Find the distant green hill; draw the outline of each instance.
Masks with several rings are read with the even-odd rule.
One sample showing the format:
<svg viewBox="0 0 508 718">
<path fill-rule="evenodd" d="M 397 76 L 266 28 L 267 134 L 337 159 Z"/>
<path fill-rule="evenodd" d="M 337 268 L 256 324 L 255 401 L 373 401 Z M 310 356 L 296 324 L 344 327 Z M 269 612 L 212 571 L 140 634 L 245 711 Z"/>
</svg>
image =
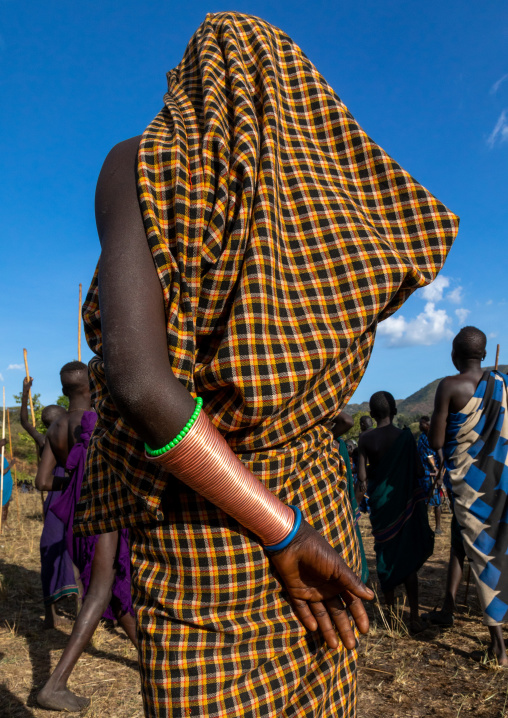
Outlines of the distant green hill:
<svg viewBox="0 0 508 718">
<path fill-rule="evenodd" d="M 405 399 L 397 400 L 397 407 L 399 412 L 405 415 L 410 416 L 414 414 L 430 414 L 433 410 L 435 391 L 442 377 L 431 382 Z M 368 402 L 364 402 L 360 404 L 348 404 L 346 411 L 353 415 L 360 411 L 367 413 L 369 412 Z M 499 370 L 504 373 L 508 373 L 508 365 L 500 365 Z M 493 367 L 485 367 L 485 369 L 493 369 Z"/>
</svg>

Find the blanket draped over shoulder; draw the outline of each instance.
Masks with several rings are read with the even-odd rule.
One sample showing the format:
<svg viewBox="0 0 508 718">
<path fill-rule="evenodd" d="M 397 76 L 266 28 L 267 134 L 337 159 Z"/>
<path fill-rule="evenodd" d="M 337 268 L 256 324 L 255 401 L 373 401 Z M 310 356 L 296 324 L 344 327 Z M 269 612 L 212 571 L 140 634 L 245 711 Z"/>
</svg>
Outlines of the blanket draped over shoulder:
<svg viewBox="0 0 508 718">
<path fill-rule="evenodd" d="M 247 467 L 281 500 L 299 506 L 304 516 L 339 552 L 348 564 L 361 571 L 343 465 L 326 423 L 333 420 L 356 388 L 370 356 L 378 321 L 391 315 L 414 290 L 431 282 L 440 270 L 457 231 L 458 219 L 369 138 L 312 63 L 285 33 L 258 18 L 227 12 L 208 15 L 191 39 L 179 65 L 168 73 L 164 106 L 142 135 L 138 158 L 138 196 L 148 244 L 162 288 L 166 310 L 168 355 L 175 376 L 192 394 L 202 396 L 206 413 Z M 227 515 L 145 460 L 143 442 L 119 414 L 108 392 L 103 362 L 98 277 L 96 272 L 84 308 L 87 340 L 96 356 L 90 364 L 93 401 L 99 416 L 91 442 L 77 518 L 82 533 L 132 527 L 133 576 L 145 709 L 150 716 L 223 715 L 301 717 L 354 715 L 356 651 L 327 650 L 318 634 L 309 635 L 298 622 L 257 539 Z"/>
<path fill-rule="evenodd" d="M 449 415 L 445 448 L 445 457 L 454 495 L 454 510 L 462 531 L 462 538 L 466 552 L 471 562 L 486 625 L 496 625 L 507 622 L 508 616 L 508 380 L 508 376 L 496 371 L 486 371 L 473 396 L 461 412 Z"/>
<path fill-rule="evenodd" d="M 434 535 L 429 526 L 424 491 L 420 485 L 417 476 L 418 453 L 415 441 L 409 429 L 405 429 L 390 449 L 381 459 L 375 471 L 368 479 L 368 490 L 372 529 L 374 535 L 378 577 L 383 590 L 389 590 L 400 584 L 412 573 L 419 570 L 433 552 Z"/>
</svg>

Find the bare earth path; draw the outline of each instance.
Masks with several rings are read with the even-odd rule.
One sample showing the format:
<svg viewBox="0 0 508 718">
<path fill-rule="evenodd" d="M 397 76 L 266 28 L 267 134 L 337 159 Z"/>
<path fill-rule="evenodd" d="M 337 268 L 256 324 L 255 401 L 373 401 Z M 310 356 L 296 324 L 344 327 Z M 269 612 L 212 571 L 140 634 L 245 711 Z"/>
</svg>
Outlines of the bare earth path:
<svg viewBox="0 0 508 718">
<path fill-rule="evenodd" d="M 417 636 L 408 636 L 402 620 L 396 631 L 389 631 L 384 627 L 382 614 L 376 605 L 368 606 L 373 626 L 368 637 L 363 639 L 360 648 L 358 718 L 419 718 L 423 716 L 454 718 L 473 716 L 480 718 L 508 718 L 508 671 L 474 661 L 470 653 L 486 648 L 487 632 L 483 627 L 473 585 L 469 589 L 468 608 L 464 606 L 453 628 L 442 631 L 432 627 Z M 42 601 L 39 570 L 39 539 L 42 526 L 39 495 L 20 494 L 20 522 L 13 504 L 5 531 L 0 537 L 0 718 L 52 718 L 62 714 L 37 708 L 34 698 L 58 660 L 71 627 L 70 621 L 60 628 L 48 631 L 42 629 Z M 70 680 L 70 689 L 93 699 L 91 705 L 82 715 L 88 718 L 143 718 L 135 650 L 119 631 L 101 625 L 91 645 L 78 664 Z M 437 538 L 435 554 L 421 572 L 421 603 L 425 611 L 439 604 L 444 584 L 449 544 L 449 516 L 445 516 L 445 533 Z M 374 556 L 368 518 L 362 516 L 361 523 L 374 585 L 376 587 Z M 72 619 L 73 605 L 70 600 L 62 607 L 63 613 Z M 465 584 L 459 592 L 459 601 L 464 602 Z"/>
</svg>

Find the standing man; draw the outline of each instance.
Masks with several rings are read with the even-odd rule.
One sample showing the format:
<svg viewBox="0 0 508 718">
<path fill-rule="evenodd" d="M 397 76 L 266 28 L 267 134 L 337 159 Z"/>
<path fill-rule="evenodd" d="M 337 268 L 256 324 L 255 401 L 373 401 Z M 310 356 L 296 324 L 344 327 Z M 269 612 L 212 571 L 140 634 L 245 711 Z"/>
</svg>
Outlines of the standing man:
<svg viewBox="0 0 508 718">
<path fill-rule="evenodd" d="M 83 605 L 78 615 L 68 642 L 52 675 L 37 696 L 37 703 L 45 708 L 64 711 L 78 711 L 89 705 L 89 700 L 74 694 L 67 687 L 67 681 L 75 665 L 91 638 L 101 618 L 117 619 L 133 643 L 137 645 L 130 587 L 130 561 L 127 531 L 111 532 L 84 538 L 73 538 L 74 510 L 80 493 L 89 442 L 97 417 L 91 409 L 87 365 L 74 361 L 61 368 L 62 391 L 69 399 L 69 411 L 50 426 L 36 478 L 36 485 L 39 490 L 52 491 L 66 486 L 59 499 L 50 508 L 65 524 L 68 551 L 80 572 L 80 579 L 83 586 Z M 54 475 L 57 462 L 65 467 L 71 480 Z"/>
<path fill-rule="evenodd" d="M 441 521 L 441 507 L 440 488 L 442 484 L 442 480 L 435 480 L 438 473 L 437 467 L 440 463 L 438 455 L 430 446 L 428 439 L 428 435 L 430 427 L 430 418 L 427 416 L 422 416 L 419 422 L 420 434 L 417 445 L 421 463 L 425 472 L 421 479 L 422 488 L 424 489 L 428 505 L 434 507 L 435 527 L 435 534 L 439 535 L 442 534 Z"/>
<path fill-rule="evenodd" d="M 40 541 L 41 571 L 41 579 L 45 613 L 44 627 L 49 629 L 57 626 L 59 620 L 55 605 L 65 596 L 74 595 L 79 600 L 79 589 L 77 585 L 72 561 L 67 548 L 65 523 L 51 511 L 51 506 L 61 497 L 62 489 L 55 488 L 47 493 L 43 509 L 44 521 Z M 35 441 L 39 458 L 41 457 L 46 441 L 46 435 L 38 431 L 29 421 L 28 412 L 29 393 L 34 379 L 23 378 L 23 383 L 20 416 L 21 425 Z M 50 405 L 43 408 L 41 415 L 42 422 L 48 430 L 52 423 L 65 415 L 66 411 L 64 407 L 56 405 Z M 67 483 L 65 476 L 65 465 L 57 463 L 52 471 L 55 478 L 65 487 Z"/>
<path fill-rule="evenodd" d="M 423 473 L 414 438 L 409 429 L 400 430 L 392 423 L 397 411 L 394 398 L 389 392 L 379 391 L 372 395 L 369 403 L 372 418 L 376 421 L 376 428 L 362 434 L 359 440 L 359 465 L 358 470 L 360 485 L 367 485 L 378 577 L 389 609 L 394 609 L 394 588 L 403 583 L 406 589 L 410 613 L 410 629 L 416 632 L 422 629 L 419 619 L 418 577 L 417 572 L 432 553 L 434 540 L 428 521 L 427 511 L 424 501 L 424 493 L 419 484 L 419 478 Z"/>
<path fill-rule="evenodd" d="M 503 639 L 502 626 L 508 619 L 508 426 L 508 377 L 497 371 L 484 371 L 481 365 L 486 355 L 486 335 L 476 327 L 464 327 L 453 340 L 452 361 L 460 374 L 444 378 L 437 388 L 429 435 L 430 446 L 436 450 L 442 449 L 452 486 L 455 515 L 461 530 L 464 547 L 470 562 L 483 612 L 483 621 L 488 627 L 491 639 L 489 651 L 500 665 L 508 665 L 508 660 Z M 458 569 L 458 557 L 455 563 Z"/>
</svg>

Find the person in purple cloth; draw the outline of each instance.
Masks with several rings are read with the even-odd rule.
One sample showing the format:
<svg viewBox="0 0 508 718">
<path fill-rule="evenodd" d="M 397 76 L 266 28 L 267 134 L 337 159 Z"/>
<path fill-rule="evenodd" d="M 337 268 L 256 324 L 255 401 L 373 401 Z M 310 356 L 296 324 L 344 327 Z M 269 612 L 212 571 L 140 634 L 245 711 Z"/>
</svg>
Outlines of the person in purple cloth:
<svg viewBox="0 0 508 718">
<path fill-rule="evenodd" d="M 44 522 L 40 540 L 41 572 L 41 579 L 45 612 L 44 627 L 50 629 L 58 625 L 59 619 L 56 609 L 56 605 L 63 597 L 73 595 L 79 598 L 79 591 L 71 558 L 67 550 L 65 536 L 65 524 L 49 509 L 61 495 L 61 489 L 56 489 L 48 492 L 43 508 Z M 23 384 L 20 415 L 20 423 L 27 433 L 34 439 L 39 457 L 41 456 L 46 440 L 46 435 L 38 431 L 29 421 L 28 410 L 29 393 L 34 379 L 24 379 Z M 47 405 L 42 411 L 40 418 L 47 430 L 52 423 L 66 414 L 65 408 L 57 405 Z M 64 465 L 57 464 L 54 470 L 54 476 L 61 480 L 63 487 L 67 484 Z"/>
<path fill-rule="evenodd" d="M 71 478 L 61 496 L 51 507 L 51 512 L 63 520 L 66 526 L 67 549 L 80 572 L 80 579 L 83 585 L 83 605 L 75 623 L 68 643 L 52 675 L 37 696 L 37 703 L 45 708 L 72 712 L 82 710 L 90 701 L 73 694 L 67 687 L 67 680 L 98 625 L 101 617 L 117 620 L 133 643 L 137 646 L 130 588 L 130 563 L 128 531 L 124 530 L 107 533 L 92 537 L 74 538 L 72 532 L 75 505 L 79 498 L 89 440 L 96 422 L 96 414 L 91 410 L 87 366 L 80 362 L 72 362 L 61 368 L 62 392 L 69 397 L 69 408 L 67 413 L 50 426 L 36 478 L 36 485 L 39 490 L 54 490 L 62 480 L 52 474 L 57 463 L 64 465 Z"/>
</svg>

